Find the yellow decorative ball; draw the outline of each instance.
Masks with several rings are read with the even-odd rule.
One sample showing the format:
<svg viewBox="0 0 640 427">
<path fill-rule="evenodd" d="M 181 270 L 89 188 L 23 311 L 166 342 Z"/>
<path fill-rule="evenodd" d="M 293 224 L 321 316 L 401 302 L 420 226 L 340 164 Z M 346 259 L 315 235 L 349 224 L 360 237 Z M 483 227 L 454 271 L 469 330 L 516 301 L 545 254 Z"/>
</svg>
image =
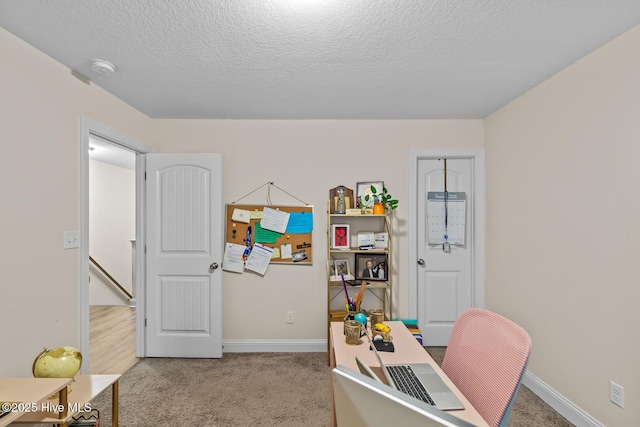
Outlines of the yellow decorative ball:
<svg viewBox="0 0 640 427">
<path fill-rule="evenodd" d="M 82 355 L 76 348 L 68 346 L 62 346 L 50 350 L 45 347 L 41 353 L 36 357 L 33 363 L 32 370 L 34 377 L 39 378 L 73 378 L 80 370 L 82 362 Z"/>
</svg>

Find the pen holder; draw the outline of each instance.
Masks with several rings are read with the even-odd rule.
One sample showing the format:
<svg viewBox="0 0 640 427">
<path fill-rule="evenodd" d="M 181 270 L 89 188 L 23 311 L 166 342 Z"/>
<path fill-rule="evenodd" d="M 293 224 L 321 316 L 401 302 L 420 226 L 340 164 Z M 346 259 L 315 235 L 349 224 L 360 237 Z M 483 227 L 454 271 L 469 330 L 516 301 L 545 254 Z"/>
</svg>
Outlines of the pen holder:
<svg viewBox="0 0 640 427">
<path fill-rule="evenodd" d="M 372 326 L 379 323 L 383 323 L 384 319 L 384 310 L 379 308 L 374 308 L 376 309 L 371 309 L 367 312 L 370 318 L 370 322 Z"/>
<path fill-rule="evenodd" d="M 360 339 L 362 330 L 362 324 L 354 320 L 347 320 L 344 322 L 345 334 L 345 340 L 346 344 L 351 345 L 357 345 L 360 343 Z"/>
<path fill-rule="evenodd" d="M 345 323 L 348 320 L 354 320 L 355 316 L 355 315 L 359 313 L 359 311 L 348 311 L 344 319 Z"/>
<path fill-rule="evenodd" d="M 344 317 L 345 327 L 345 332 L 344 332 L 346 335 L 346 322 L 349 321 L 353 321 L 358 313 L 361 313 L 361 311 L 348 311 L 346 316 Z M 363 327 L 366 329 L 366 326 Z"/>
</svg>

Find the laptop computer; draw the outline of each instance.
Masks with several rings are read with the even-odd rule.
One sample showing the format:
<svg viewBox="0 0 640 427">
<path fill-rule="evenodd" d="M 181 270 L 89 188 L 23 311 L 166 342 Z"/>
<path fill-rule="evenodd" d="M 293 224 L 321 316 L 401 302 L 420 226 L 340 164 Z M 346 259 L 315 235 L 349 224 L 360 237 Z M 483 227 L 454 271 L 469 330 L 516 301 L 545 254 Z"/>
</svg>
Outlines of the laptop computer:
<svg viewBox="0 0 640 427">
<path fill-rule="evenodd" d="M 460 410 L 464 409 L 464 405 L 450 388 L 446 384 L 434 369 L 429 363 L 397 364 L 384 364 L 380 355 L 374 344 L 370 339 L 371 348 L 375 354 L 388 385 L 400 391 L 402 391 L 428 403 L 441 410 Z M 419 382 L 426 391 L 428 396 L 422 396 L 408 390 L 403 390 L 402 380 L 396 377 L 400 373 L 413 378 L 408 379 Z M 365 364 L 356 355 L 355 359 L 361 373 L 370 377 L 376 380 L 384 383 L 373 371 L 370 367 Z"/>
</svg>

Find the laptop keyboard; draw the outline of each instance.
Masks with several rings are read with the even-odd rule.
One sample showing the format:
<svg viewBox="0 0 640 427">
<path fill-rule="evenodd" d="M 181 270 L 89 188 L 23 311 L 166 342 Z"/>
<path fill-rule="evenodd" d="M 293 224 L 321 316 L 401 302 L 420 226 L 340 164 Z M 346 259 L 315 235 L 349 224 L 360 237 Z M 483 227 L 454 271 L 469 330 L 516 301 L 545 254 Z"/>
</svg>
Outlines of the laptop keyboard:
<svg viewBox="0 0 640 427">
<path fill-rule="evenodd" d="M 411 396 L 429 404 L 435 407 L 435 403 L 415 374 L 409 366 L 399 365 L 386 366 L 386 367 L 399 390 Z"/>
</svg>

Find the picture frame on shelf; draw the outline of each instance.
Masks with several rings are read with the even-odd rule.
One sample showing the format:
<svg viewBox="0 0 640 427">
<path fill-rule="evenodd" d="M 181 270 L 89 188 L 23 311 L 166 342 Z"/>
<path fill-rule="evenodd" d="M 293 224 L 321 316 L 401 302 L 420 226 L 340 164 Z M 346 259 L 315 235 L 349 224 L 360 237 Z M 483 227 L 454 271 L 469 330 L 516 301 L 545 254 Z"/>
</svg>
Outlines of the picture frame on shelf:
<svg viewBox="0 0 640 427">
<path fill-rule="evenodd" d="M 361 279 L 375 281 L 387 281 L 389 277 L 388 260 L 388 254 L 356 253 L 355 256 L 356 279 Z"/>
<path fill-rule="evenodd" d="M 328 263 L 328 268 L 330 280 L 335 280 L 333 279 L 336 275 L 336 273 L 334 260 L 329 260 Z"/>
<path fill-rule="evenodd" d="M 358 182 L 356 186 L 356 200 L 358 204 L 358 207 L 363 206 L 367 208 L 372 208 L 374 201 L 372 195 L 371 186 L 374 186 L 378 192 L 375 194 L 381 194 L 383 190 L 384 186 L 384 181 L 370 181 L 368 182 Z M 369 195 L 369 201 L 365 200 L 367 195 Z"/>
<path fill-rule="evenodd" d="M 331 249 L 350 249 L 350 224 L 331 224 Z"/>
<path fill-rule="evenodd" d="M 389 245 L 388 239 L 389 240 L 388 232 L 377 232 L 379 233 L 374 233 L 374 244 L 377 250 L 378 249 L 386 249 L 390 246 Z"/>
<path fill-rule="evenodd" d="M 345 280 L 353 280 L 354 278 L 350 270 L 350 265 L 348 259 L 332 259 L 333 269 L 332 268 L 333 274 L 330 278 L 331 281 L 341 281 L 343 276 Z"/>
<path fill-rule="evenodd" d="M 375 233 L 373 232 L 358 232 L 357 235 L 357 246 L 361 248 L 364 247 L 373 248 L 375 244 L 375 240 L 374 239 Z"/>
</svg>

